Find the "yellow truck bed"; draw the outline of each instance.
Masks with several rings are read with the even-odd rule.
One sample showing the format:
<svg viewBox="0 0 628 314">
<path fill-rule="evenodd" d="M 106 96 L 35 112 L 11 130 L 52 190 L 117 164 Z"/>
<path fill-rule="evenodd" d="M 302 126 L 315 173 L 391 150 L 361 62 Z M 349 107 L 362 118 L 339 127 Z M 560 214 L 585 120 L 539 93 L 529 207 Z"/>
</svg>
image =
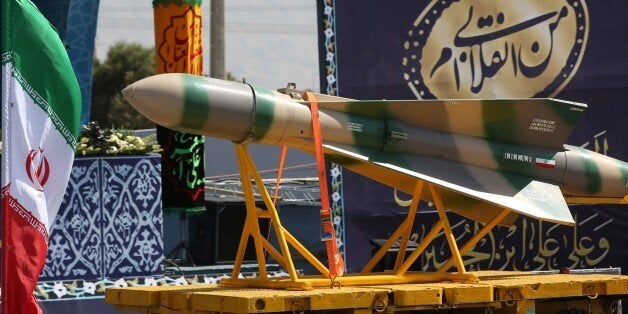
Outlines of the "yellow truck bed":
<svg viewBox="0 0 628 314">
<path fill-rule="evenodd" d="M 522 313 L 541 313 L 572 309 L 581 309 L 590 313 L 612 313 L 618 309 L 617 299 L 628 298 L 628 276 L 599 274 L 533 274 L 524 272 L 480 271 L 474 272 L 481 280 L 477 283 L 465 283 L 445 282 L 422 284 L 403 284 L 350 287 L 320 288 L 304 291 L 296 291 L 273 289 L 255 289 L 232 287 L 220 285 L 201 285 L 111 288 L 106 291 L 106 301 L 122 312 L 163 313 L 210 313 L 215 312 L 248 313 L 293 312 L 325 310 L 339 310 L 353 312 L 386 312 L 416 310 L 441 310 L 448 313 Z"/>
</svg>

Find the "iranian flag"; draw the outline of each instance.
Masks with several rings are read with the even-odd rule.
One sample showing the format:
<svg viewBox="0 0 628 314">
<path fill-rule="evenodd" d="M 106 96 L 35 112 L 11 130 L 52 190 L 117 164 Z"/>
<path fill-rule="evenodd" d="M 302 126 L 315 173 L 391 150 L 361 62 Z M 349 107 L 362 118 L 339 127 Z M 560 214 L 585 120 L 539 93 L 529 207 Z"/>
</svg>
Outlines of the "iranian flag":
<svg viewBox="0 0 628 314">
<path fill-rule="evenodd" d="M 554 158 L 553 160 L 553 156 L 536 156 L 535 159 L 535 165 L 538 167 L 550 169 L 554 169 L 556 166 L 556 162 Z"/>
<path fill-rule="evenodd" d="M 64 46 L 54 29 L 33 4 L 28 0 L 2 0 L 2 126 L 3 130 L 2 185 L 2 313 L 41 313 L 40 309 L 32 293 L 45 262 L 49 230 L 58 211 L 65 192 L 74 156 L 74 149 L 79 128 L 80 108 L 81 101 L 79 87 Z"/>
</svg>

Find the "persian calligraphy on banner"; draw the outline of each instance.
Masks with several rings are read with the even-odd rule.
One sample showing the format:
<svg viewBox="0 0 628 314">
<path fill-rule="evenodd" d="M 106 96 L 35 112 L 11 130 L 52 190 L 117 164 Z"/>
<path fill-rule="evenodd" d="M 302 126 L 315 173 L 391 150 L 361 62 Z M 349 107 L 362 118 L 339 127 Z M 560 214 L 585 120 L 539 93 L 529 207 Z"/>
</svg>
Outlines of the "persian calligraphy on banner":
<svg viewBox="0 0 628 314">
<path fill-rule="evenodd" d="M 571 206 L 571 210 L 576 223 L 573 227 L 544 222 L 523 216 L 519 217 L 512 226 L 500 226 L 493 229 L 462 257 L 468 270 L 522 270 L 526 271 L 559 270 L 565 267 L 573 269 L 620 267 L 625 270 L 628 262 L 628 252 L 623 247 L 628 215 L 620 205 L 598 206 L 595 210 L 587 206 Z M 373 254 L 368 244 L 375 244 L 374 239 L 386 239 L 394 229 L 406 216 L 411 197 L 389 187 L 369 181 L 363 181 L 359 175 L 343 168 L 342 177 L 345 185 L 343 201 L 346 209 L 344 224 L 349 231 L 346 244 L 348 267 L 351 271 L 359 271 Z M 445 237 L 439 236 L 427 246 L 414 267 L 415 270 L 430 271 L 437 270 L 447 262 L 450 257 Z M 423 240 L 438 218 L 431 203 L 421 202 L 410 239 L 416 243 Z M 465 243 L 482 228 L 483 224 L 453 213 L 448 213 L 452 230 L 459 245 Z M 387 264 L 385 259 L 383 267 L 393 267 L 395 263 Z"/>
<path fill-rule="evenodd" d="M 566 1 L 529 0 L 525 1 L 451 0 L 433 0 L 422 12 L 408 31 L 407 39 L 403 44 L 403 76 L 412 93 L 419 99 L 446 98 L 493 98 L 497 96 L 518 97 L 553 97 L 565 87 L 578 68 L 586 47 L 589 25 L 587 8 L 584 0 Z"/>
<path fill-rule="evenodd" d="M 157 69 L 158 73 L 188 73 L 202 75 L 202 22 L 201 9 L 200 5 L 177 5 L 173 2 L 171 5 L 155 5 L 155 28 Z"/>
<path fill-rule="evenodd" d="M 574 210 L 576 225 L 572 227 L 543 222 L 525 217 L 520 217 L 513 226 L 496 228 L 480 240 L 465 256 L 464 262 L 468 270 L 523 270 L 528 271 L 559 270 L 563 268 L 580 269 L 623 265 L 614 263 L 618 257 L 611 254 L 611 242 L 618 239 L 605 235 L 610 230 L 621 228 L 621 223 L 605 215 L 584 210 Z M 428 246 L 420 261 L 420 270 L 433 270 L 438 269 L 446 263 L 449 257 L 444 248 L 446 244 L 444 239 L 439 238 Z M 481 229 L 481 224 L 460 216 L 454 216 L 452 222 L 452 230 L 462 244 L 469 239 Z M 411 240 L 419 242 L 424 238 L 431 226 L 422 221 L 415 232 L 411 236 Z"/>
</svg>

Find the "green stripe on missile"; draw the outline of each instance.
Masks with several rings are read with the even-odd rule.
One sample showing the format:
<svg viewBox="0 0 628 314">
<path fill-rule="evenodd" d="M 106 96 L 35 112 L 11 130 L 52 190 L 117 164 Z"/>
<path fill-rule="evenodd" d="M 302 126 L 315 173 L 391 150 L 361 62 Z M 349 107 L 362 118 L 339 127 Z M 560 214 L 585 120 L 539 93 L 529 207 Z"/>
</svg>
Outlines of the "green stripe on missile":
<svg viewBox="0 0 628 314">
<path fill-rule="evenodd" d="M 517 142 L 517 127 L 513 118 L 516 117 L 516 111 L 509 100 L 483 102 L 482 111 L 482 117 L 484 121 L 484 131 L 488 139 L 492 138 L 497 139 L 501 138 L 506 139 L 510 139 L 514 142 Z M 487 140 L 487 144 L 492 152 L 493 157 L 496 162 L 498 171 L 507 171 L 513 168 L 521 168 L 521 170 L 529 168 L 529 165 L 512 164 L 504 161 L 503 156 L 504 146 L 491 140 Z M 512 176 L 504 175 L 504 177 L 513 188 L 520 189 L 526 186 L 526 182 L 520 182 Z"/>
<path fill-rule="evenodd" d="M 388 102 L 383 100 L 363 101 L 356 101 L 352 100 L 347 102 L 347 112 L 354 113 L 354 114 L 363 115 L 371 117 L 383 118 L 384 119 L 389 117 L 388 108 Z"/>
<path fill-rule="evenodd" d="M 260 139 L 264 137 L 270 128 L 274 120 L 274 115 L 275 101 L 276 97 L 272 91 L 264 88 L 258 87 L 254 87 L 255 95 L 255 118 L 253 134 L 253 139 Z"/>
<path fill-rule="evenodd" d="M 182 85 L 184 89 L 183 110 L 180 121 L 177 126 L 184 126 L 187 128 L 202 129 L 204 126 L 209 116 L 210 100 L 204 85 L 204 80 L 200 79 L 196 76 L 190 75 L 182 75 L 181 77 L 183 81 Z"/>
<path fill-rule="evenodd" d="M 386 101 L 347 101 L 349 125 L 347 127 L 354 139 L 354 143 L 359 149 L 364 148 L 374 148 L 381 149 L 385 143 L 385 118 L 389 115 Z"/>
<path fill-rule="evenodd" d="M 362 147 L 374 148 L 381 149 L 385 143 L 384 137 L 385 125 L 385 120 L 372 118 L 351 114 L 347 114 L 349 122 L 347 127 L 353 137 L 355 145 Z"/>
<path fill-rule="evenodd" d="M 586 176 L 587 184 L 584 191 L 594 194 L 601 190 L 602 180 L 601 173 L 599 168 L 594 159 L 586 149 L 578 147 L 574 149 L 578 152 L 579 159 L 581 160 L 584 171 L 584 175 Z"/>
<path fill-rule="evenodd" d="M 517 136 L 517 126 L 516 121 L 517 113 L 513 105 L 507 100 L 496 102 L 484 102 L 482 109 L 482 116 L 485 123 L 484 124 L 485 133 L 488 138 L 498 139 L 503 138 L 516 143 L 518 139 Z"/>
<path fill-rule="evenodd" d="M 503 164 L 503 153 L 504 145 L 500 145 L 500 144 L 488 139 L 503 138 L 511 139 L 516 143 L 516 126 L 512 118 L 517 115 L 508 100 L 498 101 L 484 102 L 482 109 L 482 118 L 484 122 L 484 130 L 487 140 L 486 139 L 487 144 L 491 150 L 499 171 L 507 170 L 508 166 Z M 500 109 L 496 111 L 495 107 Z"/>
<path fill-rule="evenodd" d="M 585 170 L 585 172 L 587 175 L 587 182 L 586 191 L 591 193 L 595 193 L 599 192 L 601 188 L 601 184 L 602 180 L 600 170 L 599 168 L 591 156 L 587 154 L 586 158 L 583 158 Z"/>
</svg>

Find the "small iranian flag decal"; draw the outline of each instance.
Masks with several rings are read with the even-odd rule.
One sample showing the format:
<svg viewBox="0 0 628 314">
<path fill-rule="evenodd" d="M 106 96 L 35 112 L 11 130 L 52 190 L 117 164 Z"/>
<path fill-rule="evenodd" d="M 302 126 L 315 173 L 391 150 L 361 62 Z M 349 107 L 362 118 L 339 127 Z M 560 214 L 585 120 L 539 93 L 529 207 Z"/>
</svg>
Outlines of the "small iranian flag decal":
<svg viewBox="0 0 628 314">
<path fill-rule="evenodd" d="M 542 157 L 537 156 L 535 159 L 535 165 L 538 167 L 546 168 L 550 169 L 554 169 L 556 165 L 556 161 L 551 157 L 545 156 L 540 156 Z"/>
</svg>

